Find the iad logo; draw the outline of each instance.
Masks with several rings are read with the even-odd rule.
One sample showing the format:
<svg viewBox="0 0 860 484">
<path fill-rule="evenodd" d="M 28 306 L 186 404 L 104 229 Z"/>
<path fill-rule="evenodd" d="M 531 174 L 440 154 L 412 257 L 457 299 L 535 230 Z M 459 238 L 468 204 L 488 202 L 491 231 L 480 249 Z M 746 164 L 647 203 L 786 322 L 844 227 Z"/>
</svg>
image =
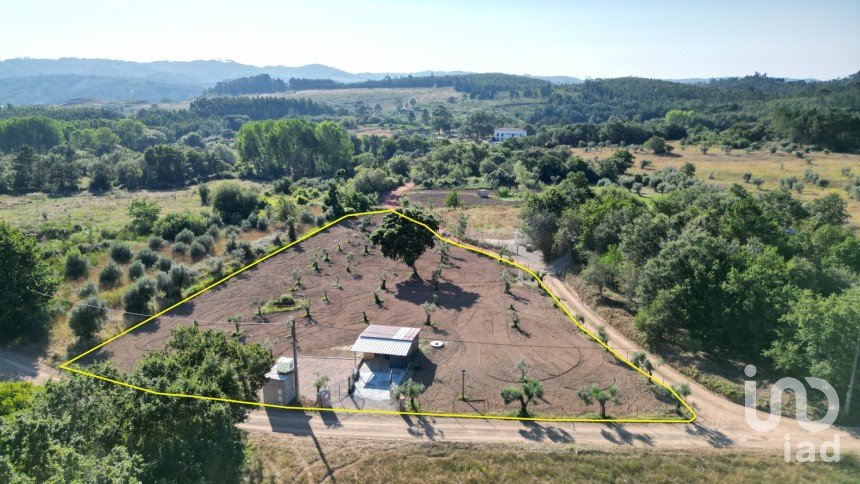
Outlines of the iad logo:
<svg viewBox="0 0 860 484">
<path fill-rule="evenodd" d="M 795 417 L 802 429 L 813 433 L 829 429 L 837 418 L 839 407 L 839 398 L 834 388 L 828 383 L 820 378 L 806 377 L 806 381 L 811 388 L 821 391 L 828 400 L 828 410 L 824 417 L 816 421 L 811 421 L 807 414 L 807 397 L 806 388 L 800 380 L 789 377 L 779 379 L 772 387 L 770 394 L 770 415 L 764 420 L 759 419 L 756 409 L 757 403 L 757 384 L 755 380 L 745 380 L 745 419 L 752 428 L 760 432 L 767 432 L 776 428 L 782 417 L 782 394 L 789 389 L 795 394 Z M 816 453 L 815 444 L 809 441 L 798 441 L 797 451 L 793 454 L 791 435 L 786 433 L 784 451 L 785 462 L 790 462 L 793 456 L 797 462 L 814 462 Z M 833 442 L 825 441 L 820 446 L 819 452 L 822 462 L 838 462 L 840 457 L 839 435 L 835 433 Z M 744 372 L 748 378 L 753 378 L 757 372 L 755 365 L 746 365 Z"/>
</svg>

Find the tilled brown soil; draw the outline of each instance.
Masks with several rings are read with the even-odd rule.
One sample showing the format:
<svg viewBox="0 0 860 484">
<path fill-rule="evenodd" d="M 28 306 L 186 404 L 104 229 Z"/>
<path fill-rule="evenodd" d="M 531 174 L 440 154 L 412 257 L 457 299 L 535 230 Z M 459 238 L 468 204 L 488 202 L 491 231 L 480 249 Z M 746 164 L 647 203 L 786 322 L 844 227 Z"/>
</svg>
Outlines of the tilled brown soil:
<svg viewBox="0 0 860 484">
<path fill-rule="evenodd" d="M 378 248 L 370 245 L 354 219 L 334 227 L 266 261 L 146 325 L 106 345 L 87 360 L 108 359 L 121 369 L 129 370 L 150 350 L 163 347 L 173 328 L 196 321 L 201 327 L 232 331 L 237 319 L 244 334 L 244 341 L 268 345 L 275 356 L 292 354 L 287 319 L 296 319 L 299 356 L 353 356 L 349 348 L 364 328 L 363 311 L 373 324 L 419 327 L 422 353 L 414 378 L 428 387 L 420 399 L 423 411 L 464 413 L 483 412 L 497 414 L 514 412 L 516 404 L 506 407 L 499 393 L 504 386 L 516 384 L 520 375 L 514 366 L 522 357 L 527 363 L 526 377 L 541 379 L 546 392 L 542 400 L 533 402 L 531 409 L 542 416 L 575 416 L 597 411 L 596 405 L 585 406 L 576 395 L 577 389 L 595 383 L 607 388 L 614 381 L 621 397 L 621 405 L 608 404 L 609 413 L 615 417 L 667 415 L 674 409 L 674 403 L 657 399 L 642 377 L 601 348 L 573 325 L 563 312 L 553 307 L 552 299 L 530 281 L 513 283 L 511 295 L 505 294 L 500 278 L 502 264 L 459 247 L 451 247 L 449 265 L 442 273 L 432 327 L 423 325 L 425 314 L 420 305 L 433 298 L 433 285 L 429 277 L 439 261 L 439 254 L 428 250 L 417 262 L 419 278 L 412 277 L 410 268 L 382 256 Z M 311 319 L 307 318 L 304 310 L 267 314 L 262 320 L 255 315 L 257 302 L 271 300 L 288 293 L 311 302 Z M 378 292 L 383 303 L 376 305 L 373 295 L 384 271 L 388 274 L 387 290 Z M 469 403 L 456 400 L 461 388 L 462 369 L 466 369 L 466 393 Z M 520 316 L 521 332 L 511 328 L 511 303 Z M 294 268 L 301 272 L 302 288 L 296 290 L 293 275 Z M 347 272 L 347 253 L 356 255 L 351 272 Z M 446 342 L 442 350 L 429 347 L 432 339 Z M 310 268 L 313 255 L 319 257 L 319 273 Z M 324 250 L 328 250 L 330 262 L 322 261 Z M 331 302 L 322 301 L 326 293 Z M 366 244 L 370 254 L 363 254 Z"/>
<path fill-rule="evenodd" d="M 461 204 L 466 207 L 477 206 L 515 205 L 519 202 L 515 200 L 508 200 L 497 198 L 498 192 L 494 190 L 489 191 L 492 196 L 485 198 L 477 196 L 477 190 L 459 190 L 458 194 Z M 444 207 L 446 197 L 450 194 L 450 190 L 410 190 L 405 195 L 409 200 L 430 208 Z"/>
</svg>

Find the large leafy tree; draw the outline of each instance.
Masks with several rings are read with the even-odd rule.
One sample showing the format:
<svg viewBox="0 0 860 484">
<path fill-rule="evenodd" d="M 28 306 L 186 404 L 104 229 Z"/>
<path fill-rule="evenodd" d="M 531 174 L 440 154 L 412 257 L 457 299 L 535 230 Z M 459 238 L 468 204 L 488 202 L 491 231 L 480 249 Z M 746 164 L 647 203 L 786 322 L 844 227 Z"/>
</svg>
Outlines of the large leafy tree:
<svg viewBox="0 0 860 484">
<path fill-rule="evenodd" d="M 52 296 L 57 287 L 58 282 L 42 255 L 35 239 L 25 235 L 7 223 L 0 220 L 0 264 L 4 275 L 0 281 L 0 341 L 32 340 L 45 336 L 50 326 L 50 318 L 48 312 L 48 306 Z"/>
<path fill-rule="evenodd" d="M 371 241 L 376 245 L 380 246 L 383 255 L 394 260 L 399 260 L 411 267 L 415 276 L 417 276 L 416 262 L 426 249 L 435 247 L 435 237 L 428 229 L 435 231 L 439 230 L 439 222 L 436 217 L 422 210 L 414 208 L 407 208 L 402 213 L 408 217 L 424 225 L 424 227 L 395 213 L 391 213 L 385 216 L 380 227 L 371 234 Z"/>
<path fill-rule="evenodd" d="M 803 374 L 809 373 L 826 380 L 839 390 L 843 390 L 847 387 L 851 372 L 856 344 L 860 334 L 860 286 L 855 286 L 843 292 L 825 297 L 819 296 L 810 291 L 803 291 L 799 297 L 781 319 L 777 331 L 778 337 L 766 354 L 772 357 L 778 368 Z"/>
<path fill-rule="evenodd" d="M 52 480 L 67 481 L 201 481 L 234 482 L 240 479 L 246 452 L 245 434 L 235 426 L 246 418 L 249 407 L 199 399 L 158 396 L 74 374 L 71 378 L 51 381 L 35 398 L 31 408 L 16 413 L 10 420 L 0 421 L 0 478 L 5 482 L 30 479 L 40 482 Z M 164 392 L 192 394 L 248 401 L 254 401 L 274 358 L 260 345 L 244 345 L 220 332 L 202 331 L 194 325 L 176 330 L 166 348 L 146 357 L 131 374 L 125 375 L 103 363 L 88 368 L 96 374 Z"/>
</svg>

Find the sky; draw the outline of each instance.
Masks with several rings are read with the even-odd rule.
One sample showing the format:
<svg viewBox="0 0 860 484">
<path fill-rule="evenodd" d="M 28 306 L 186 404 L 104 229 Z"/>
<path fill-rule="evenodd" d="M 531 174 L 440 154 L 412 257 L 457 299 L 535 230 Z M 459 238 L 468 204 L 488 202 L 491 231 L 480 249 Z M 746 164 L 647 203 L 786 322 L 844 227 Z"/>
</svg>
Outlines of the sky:
<svg viewBox="0 0 860 484">
<path fill-rule="evenodd" d="M 324 64 L 351 72 L 403 72 L 456 70 L 602 78 L 631 75 L 669 79 L 742 75 L 760 72 L 775 77 L 831 79 L 860 71 L 860 1 L 736 0 L 708 1 L 643 0 L 567 1 L 533 0 L 427 0 L 423 1 L 331 0 L 300 1 L 290 0 L 31 0 L 3 3 L 0 33 L 0 59 L 79 57 L 140 61 L 222 59 L 260 66 Z"/>
</svg>

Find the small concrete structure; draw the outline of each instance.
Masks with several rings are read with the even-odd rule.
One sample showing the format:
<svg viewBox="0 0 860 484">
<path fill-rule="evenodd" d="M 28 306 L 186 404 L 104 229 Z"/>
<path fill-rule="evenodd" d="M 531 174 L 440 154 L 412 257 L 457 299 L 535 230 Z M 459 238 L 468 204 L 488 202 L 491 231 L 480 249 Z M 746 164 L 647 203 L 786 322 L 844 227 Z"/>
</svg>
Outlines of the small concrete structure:
<svg viewBox="0 0 860 484">
<path fill-rule="evenodd" d="M 265 376 L 267 380 L 263 387 L 263 402 L 267 403 L 283 405 L 293 402 L 297 396 L 294 377 L 295 366 L 292 358 L 283 357 L 279 357 L 275 364 Z"/>
<path fill-rule="evenodd" d="M 352 347 L 352 351 L 363 354 L 356 370 L 357 377 L 355 383 L 356 391 L 366 400 L 381 402 L 390 402 L 392 389 L 401 383 L 406 377 L 408 370 L 418 351 L 419 328 L 400 327 L 377 325 L 369 325 L 361 334 Z"/>
</svg>

